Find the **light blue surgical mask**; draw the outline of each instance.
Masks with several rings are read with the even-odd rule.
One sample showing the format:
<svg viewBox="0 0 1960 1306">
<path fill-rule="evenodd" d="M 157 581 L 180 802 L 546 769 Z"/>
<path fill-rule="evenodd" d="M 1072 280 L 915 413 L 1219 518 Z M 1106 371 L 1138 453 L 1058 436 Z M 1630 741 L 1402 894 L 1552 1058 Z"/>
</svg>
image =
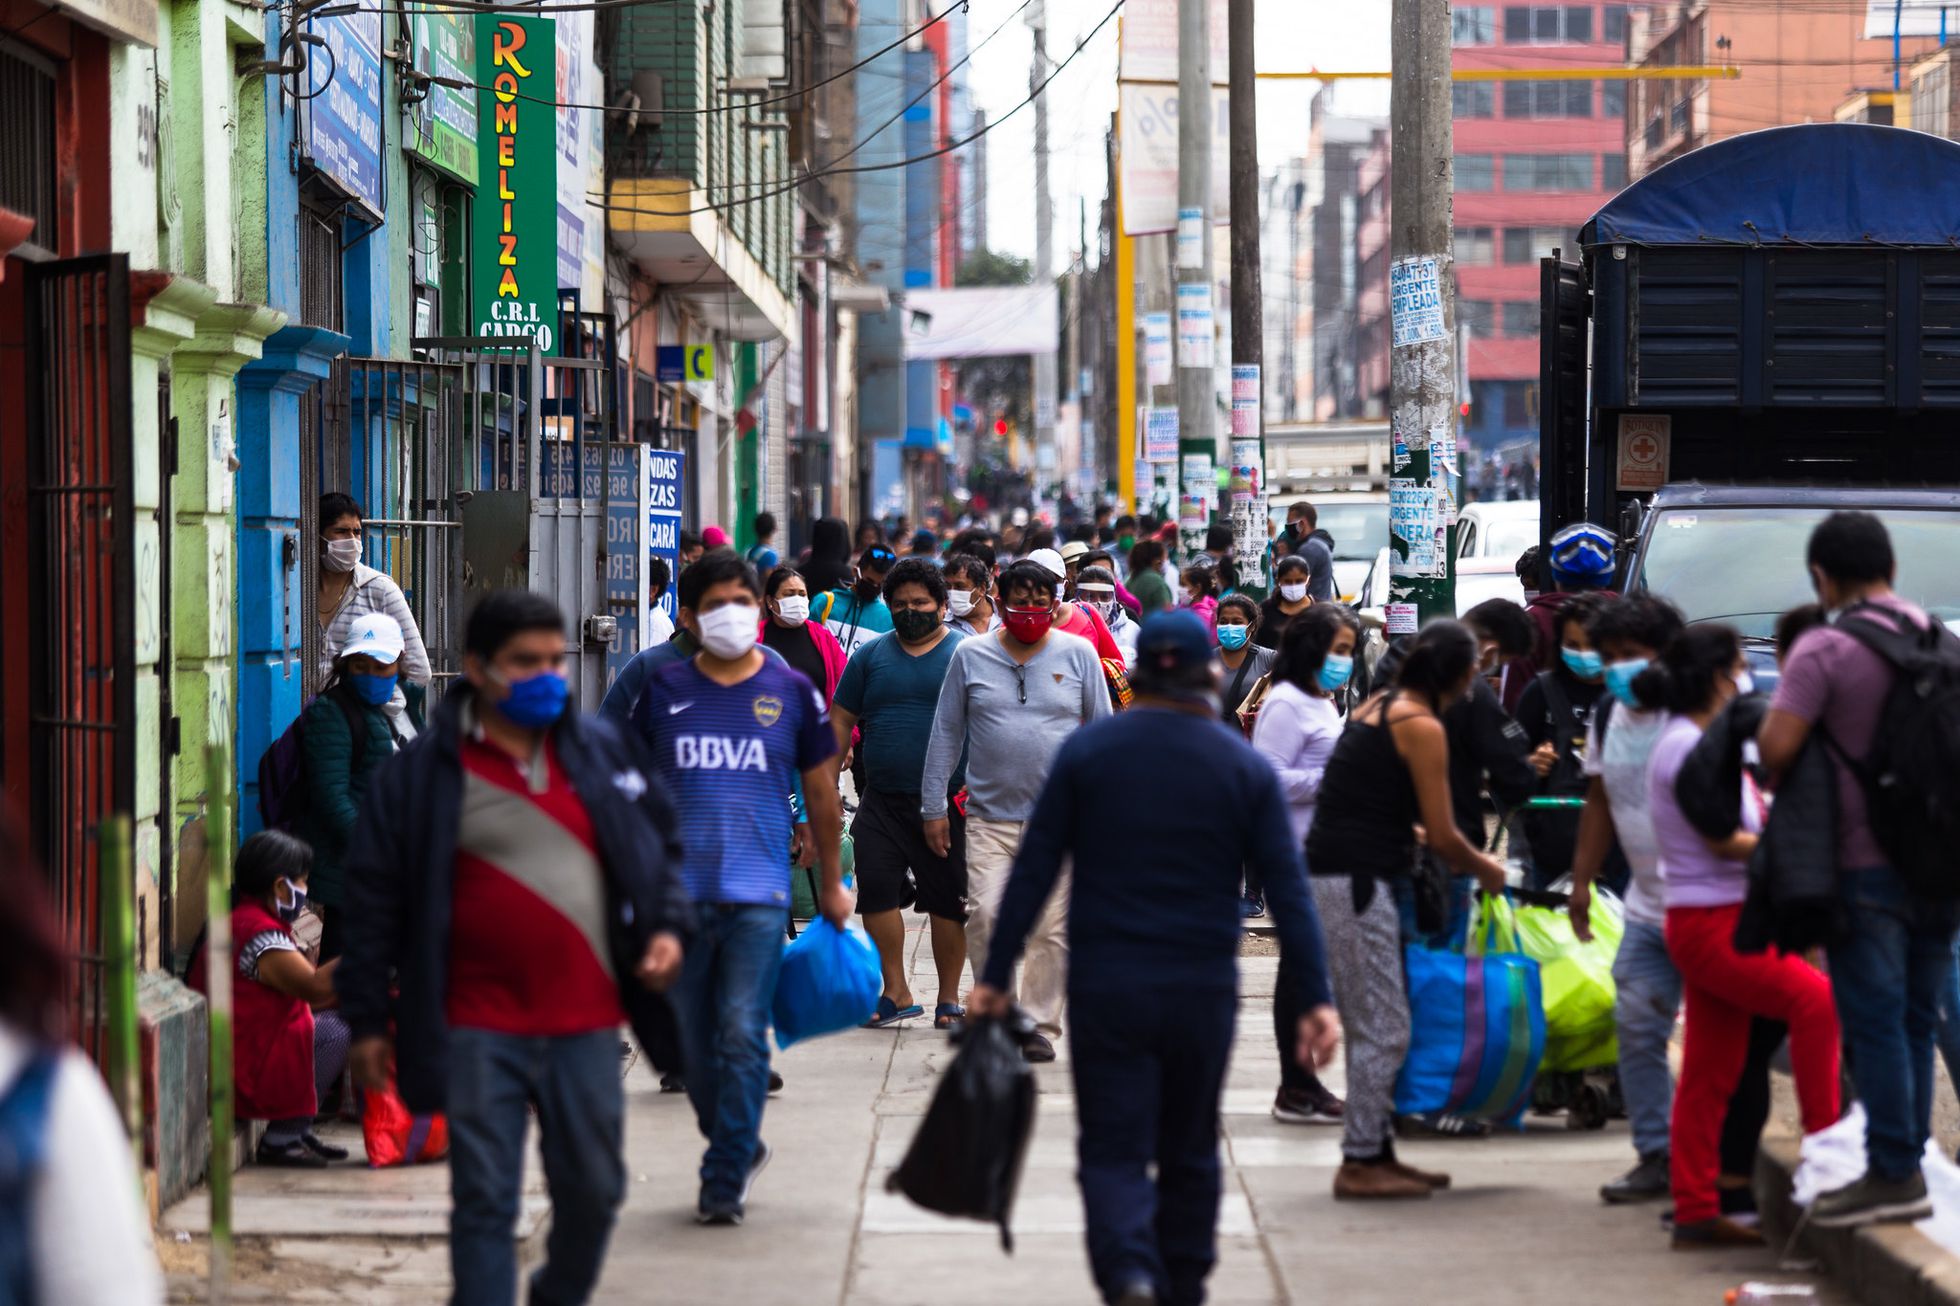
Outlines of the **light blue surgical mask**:
<svg viewBox="0 0 1960 1306">
<path fill-rule="evenodd" d="M 1217 629 L 1221 648 L 1235 651 L 1244 647 L 1248 641 L 1250 634 L 1249 627 L 1242 625 L 1220 625 Z"/>
<path fill-rule="evenodd" d="M 1566 647 L 1561 647 L 1561 657 L 1566 668 L 1579 678 L 1587 680 L 1596 680 L 1603 674 L 1603 659 L 1597 650 L 1579 650 Z"/>
<path fill-rule="evenodd" d="M 1316 675 L 1317 683 L 1323 691 L 1331 694 L 1345 685 L 1352 675 L 1354 661 L 1352 656 L 1329 653 L 1324 656 L 1322 664 Z"/>
<path fill-rule="evenodd" d="M 1626 707 L 1637 710 L 1643 706 L 1633 692 L 1632 683 L 1649 665 L 1649 658 L 1637 658 L 1618 661 L 1604 666 L 1603 674 L 1606 687 L 1616 700 Z"/>
</svg>

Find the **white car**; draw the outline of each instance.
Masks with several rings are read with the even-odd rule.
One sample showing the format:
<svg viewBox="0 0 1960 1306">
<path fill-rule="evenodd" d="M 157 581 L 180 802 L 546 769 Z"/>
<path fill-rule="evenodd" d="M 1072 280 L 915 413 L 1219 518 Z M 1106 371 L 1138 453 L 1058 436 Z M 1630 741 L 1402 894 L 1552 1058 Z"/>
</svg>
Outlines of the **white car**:
<svg viewBox="0 0 1960 1306">
<path fill-rule="evenodd" d="M 1516 577 L 1516 564 L 1522 553 L 1540 543 L 1540 508 L 1537 500 L 1480 501 L 1466 506 L 1458 517 L 1458 548 L 1456 564 L 1456 605 L 1459 615 L 1490 598 L 1505 598 L 1520 603 L 1524 601 L 1523 587 Z"/>
<path fill-rule="evenodd" d="M 1318 515 L 1318 527 L 1333 537 L 1332 554 L 1336 598 L 1347 603 L 1355 601 L 1379 552 L 1388 540 L 1388 493 L 1366 490 L 1306 495 L 1279 495 L 1273 498 L 1270 510 L 1275 526 L 1285 526 L 1286 513 L 1293 502 L 1304 499 L 1312 503 Z"/>
</svg>

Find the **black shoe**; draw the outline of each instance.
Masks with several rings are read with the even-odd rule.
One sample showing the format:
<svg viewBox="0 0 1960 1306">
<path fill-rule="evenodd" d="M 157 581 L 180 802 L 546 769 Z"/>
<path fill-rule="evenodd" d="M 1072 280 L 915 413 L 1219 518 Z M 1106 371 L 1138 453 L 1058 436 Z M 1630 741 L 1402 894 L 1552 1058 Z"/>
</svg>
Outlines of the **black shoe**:
<svg viewBox="0 0 1960 1306">
<path fill-rule="evenodd" d="M 756 1180 L 769 1163 L 773 1156 L 773 1150 L 766 1141 L 758 1139 L 755 1152 L 749 1168 L 737 1197 L 736 1204 L 739 1210 L 745 1208 Z"/>
<path fill-rule="evenodd" d="M 1030 1033 L 1022 1044 L 1022 1051 L 1025 1060 L 1030 1063 L 1049 1063 L 1056 1061 L 1056 1052 L 1051 1042 L 1044 1036 L 1038 1033 Z"/>
<path fill-rule="evenodd" d="M 704 1226 L 738 1226 L 742 1224 L 745 1213 L 739 1204 L 702 1205 L 697 1209 L 696 1222 Z"/>
<path fill-rule="evenodd" d="M 326 1158 L 313 1152 L 301 1140 L 296 1138 L 284 1144 L 272 1145 L 262 1138 L 254 1153 L 255 1164 L 271 1167 L 306 1169 L 324 1169 L 328 1163 Z"/>
<path fill-rule="evenodd" d="M 769 1076 L 767 1092 L 769 1096 L 777 1096 L 783 1091 L 785 1084 L 781 1075 L 772 1070 Z"/>
<path fill-rule="evenodd" d="M 663 1094 L 676 1094 L 685 1092 L 685 1083 L 681 1076 L 674 1074 L 663 1074 L 659 1082 L 659 1092 Z"/>
<path fill-rule="evenodd" d="M 1316 1083 L 1317 1092 L 1310 1089 L 1279 1089 L 1271 1113 L 1273 1118 L 1283 1123 L 1339 1125 L 1343 1122 L 1344 1106 L 1342 1100 Z"/>
<path fill-rule="evenodd" d="M 1241 901 L 1241 914 L 1243 918 L 1251 919 L 1265 917 L 1266 911 L 1262 894 L 1246 894 Z"/>
<path fill-rule="evenodd" d="M 1869 1173 L 1852 1184 L 1820 1195 L 1810 1209 L 1810 1223 L 1822 1228 L 1847 1228 L 1870 1224 L 1915 1221 L 1931 1215 L 1931 1204 L 1923 1174 L 1916 1172 L 1904 1179 L 1886 1180 Z"/>
<path fill-rule="evenodd" d="M 1145 1278 L 1140 1278 L 1125 1286 L 1118 1296 L 1112 1299 L 1112 1306 L 1157 1306 L 1160 1300 L 1151 1281 Z"/>
<path fill-rule="evenodd" d="M 1632 1169 L 1601 1187 L 1599 1194 L 1602 1201 L 1608 1204 L 1631 1204 L 1660 1199 L 1670 1193 L 1670 1157 L 1664 1152 L 1641 1157 Z"/>
<path fill-rule="evenodd" d="M 350 1156 L 348 1149 L 326 1143 L 309 1131 L 302 1134 L 300 1141 L 305 1147 L 316 1155 L 328 1161 L 344 1161 Z"/>
<path fill-rule="evenodd" d="M 1478 1140 L 1488 1138 L 1493 1130 L 1488 1122 L 1449 1113 L 1422 1113 L 1396 1116 L 1394 1122 L 1396 1136 L 1406 1139 L 1437 1138 L 1460 1140 Z"/>
<path fill-rule="evenodd" d="M 1759 1208 L 1753 1189 L 1749 1187 L 1718 1187 L 1718 1201 L 1721 1215 L 1738 1223 L 1753 1224 L 1759 1220 Z"/>
</svg>

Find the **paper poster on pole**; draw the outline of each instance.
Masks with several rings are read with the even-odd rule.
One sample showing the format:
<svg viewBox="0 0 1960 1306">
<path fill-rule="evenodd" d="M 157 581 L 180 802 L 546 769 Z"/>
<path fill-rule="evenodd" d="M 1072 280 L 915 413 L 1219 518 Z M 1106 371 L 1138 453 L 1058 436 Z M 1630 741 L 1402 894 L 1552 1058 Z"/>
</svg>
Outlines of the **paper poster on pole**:
<svg viewBox="0 0 1960 1306">
<path fill-rule="evenodd" d="M 1200 270 L 1203 266 L 1203 257 L 1206 232 L 1202 207 L 1186 206 L 1178 209 L 1175 243 L 1177 266 L 1180 270 Z"/>
<path fill-rule="evenodd" d="M 1178 92 L 1173 71 L 1167 85 L 1123 83 L 1119 88 L 1118 163 L 1123 235 L 1134 236 L 1175 231 L 1178 217 Z M 1213 89 L 1213 120 L 1217 137 L 1212 154 L 1210 212 L 1213 227 L 1229 223 L 1228 91 L 1221 85 Z M 1125 41 L 1127 46 L 1129 17 L 1125 17 Z M 1217 75 L 1223 80 L 1222 64 Z"/>
<path fill-rule="evenodd" d="M 1231 432 L 1232 437 L 1257 439 L 1261 432 L 1261 388 L 1260 369 L 1257 364 L 1234 364 L 1231 373 Z"/>
<path fill-rule="evenodd" d="M 1619 417 L 1618 438 L 1618 469 L 1616 485 L 1618 490 L 1643 492 L 1657 490 L 1667 478 L 1671 437 L 1671 417 L 1665 415 L 1623 414 Z"/>
<path fill-rule="evenodd" d="M 1173 407 L 1157 407 L 1147 410 L 1145 421 L 1144 460 L 1154 463 L 1173 463 L 1178 458 L 1179 411 Z"/>
<path fill-rule="evenodd" d="M 1209 371 L 1214 365 L 1215 322 L 1211 286 L 1207 282 L 1179 283 L 1177 288 L 1178 366 L 1182 368 L 1196 368 Z"/>
<path fill-rule="evenodd" d="M 1171 314 L 1165 310 L 1144 314 L 1146 384 L 1152 387 L 1170 385 L 1173 381 L 1173 359 L 1171 343 Z"/>
<path fill-rule="evenodd" d="M 1230 445 L 1230 464 L 1227 487 L 1230 502 L 1234 504 L 1250 502 L 1254 496 L 1262 494 L 1264 489 L 1259 442 L 1255 440 L 1243 440 L 1234 438 Z"/>
<path fill-rule="evenodd" d="M 1449 339 L 1445 326 L 1438 259 L 1431 257 L 1418 257 L 1399 260 L 1391 264 L 1390 279 L 1392 347 L 1399 348 Z"/>
<path fill-rule="evenodd" d="M 1418 606 L 1411 603 L 1389 603 L 1384 606 L 1386 632 L 1389 636 L 1412 635 L 1418 632 Z"/>
<path fill-rule="evenodd" d="M 1390 564 L 1391 575 L 1400 578 L 1426 578 L 1442 575 L 1442 551 L 1436 543 L 1441 532 L 1435 495 L 1428 484 L 1414 479 L 1391 477 L 1389 481 L 1391 541 Z"/>
</svg>

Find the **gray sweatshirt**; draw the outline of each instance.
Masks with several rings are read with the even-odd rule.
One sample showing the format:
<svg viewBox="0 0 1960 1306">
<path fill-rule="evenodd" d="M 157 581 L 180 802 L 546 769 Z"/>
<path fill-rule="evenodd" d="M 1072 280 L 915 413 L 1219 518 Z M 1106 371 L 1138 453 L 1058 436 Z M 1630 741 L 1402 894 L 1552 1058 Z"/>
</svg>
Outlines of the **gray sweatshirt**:
<svg viewBox="0 0 1960 1306">
<path fill-rule="evenodd" d="M 1029 819 L 1060 744 L 1079 726 L 1111 713 L 1108 689 L 1095 648 L 1081 637 L 1054 631 L 1030 660 L 1020 665 L 1005 651 L 1000 634 L 965 639 L 954 652 L 940 695 L 922 779 L 922 815 L 929 820 L 947 815 L 946 788 L 964 744 L 967 750 L 968 815 L 1005 822 Z"/>
</svg>

